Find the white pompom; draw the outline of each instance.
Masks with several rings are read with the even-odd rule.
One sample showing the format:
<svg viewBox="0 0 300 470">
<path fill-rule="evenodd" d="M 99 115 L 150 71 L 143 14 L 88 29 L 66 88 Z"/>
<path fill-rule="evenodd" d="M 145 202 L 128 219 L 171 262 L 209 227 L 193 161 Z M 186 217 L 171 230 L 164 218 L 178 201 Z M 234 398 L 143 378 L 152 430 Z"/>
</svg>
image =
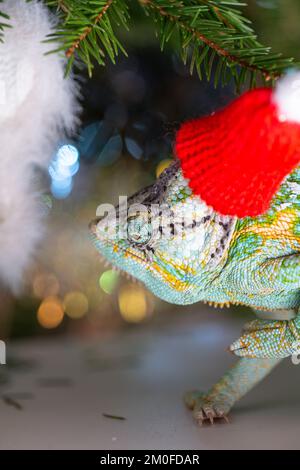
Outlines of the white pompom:
<svg viewBox="0 0 300 470">
<path fill-rule="evenodd" d="M 279 80 L 273 93 L 273 102 L 277 105 L 278 109 L 278 116 L 281 122 L 286 122 L 284 121 L 300 123 L 300 71 L 289 71 L 286 76 Z"/>
<path fill-rule="evenodd" d="M 43 210 L 40 196 L 37 192 L 34 176 L 34 166 L 47 167 L 58 142 L 64 135 L 65 131 L 72 131 L 76 126 L 79 107 L 76 98 L 78 87 L 72 78 L 64 79 L 64 59 L 57 54 L 44 55 L 53 46 L 42 42 L 52 30 L 56 20 L 42 2 L 35 0 L 27 3 L 26 0 L 4 0 L 1 4 L 1 10 L 10 16 L 9 22 L 13 28 L 5 28 L 3 41 L 0 45 L 0 133 L 1 137 L 0 160 L 0 280 L 15 290 L 21 283 L 22 277 L 44 232 Z"/>
</svg>

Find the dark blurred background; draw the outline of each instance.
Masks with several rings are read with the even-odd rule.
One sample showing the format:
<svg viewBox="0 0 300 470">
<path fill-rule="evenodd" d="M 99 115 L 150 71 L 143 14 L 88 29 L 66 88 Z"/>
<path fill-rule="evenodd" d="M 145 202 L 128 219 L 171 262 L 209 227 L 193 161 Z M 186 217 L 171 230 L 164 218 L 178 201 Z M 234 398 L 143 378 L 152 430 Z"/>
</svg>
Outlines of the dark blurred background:
<svg viewBox="0 0 300 470">
<path fill-rule="evenodd" d="M 82 126 L 76 140 L 69 142 L 64 142 L 60 145 L 72 144 L 73 157 L 72 178 L 61 178 L 50 169 L 45 181 L 47 189 L 43 199 L 48 209 L 47 235 L 39 249 L 31 269 L 25 274 L 25 287 L 21 296 L 15 297 L 7 291 L 1 290 L 1 312 L 0 337 L 10 339 L 42 335 L 71 333 L 82 336 L 102 335 L 127 328 L 137 328 L 141 325 L 178 315 L 184 314 L 184 308 L 170 305 L 157 299 L 144 289 L 115 274 L 100 261 L 88 235 L 88 223 L 95 215 L 97 206 L 104 202 L 116 202 L 119 195 L 129 195 L 153 181 L 156 177 L 170 162 L 174 133 L 181 121 L 209 113 L 231 101 L 235 95 L 234 85 L 215 89 L 212 84 L 199 80 L 197 75 L 190 76 L 188 68 L 184 66 L 170 45 L 162 54 L 152 25 L 137 9 L 135 23 L 128 34 L 120 30 L 129 58 L 120 56 L 116 65 L 108 64 L 106 68 L 96 67 L 91 80 L 82 71 L 82 101 L 83 105 Z M 299 59 L 300 28 L 299 24 L 300 0 L 249 0 L 249 4 L 244 13 L 253 20 L 255 28 L 262 42 L 285 54 Z"/>
</svg>

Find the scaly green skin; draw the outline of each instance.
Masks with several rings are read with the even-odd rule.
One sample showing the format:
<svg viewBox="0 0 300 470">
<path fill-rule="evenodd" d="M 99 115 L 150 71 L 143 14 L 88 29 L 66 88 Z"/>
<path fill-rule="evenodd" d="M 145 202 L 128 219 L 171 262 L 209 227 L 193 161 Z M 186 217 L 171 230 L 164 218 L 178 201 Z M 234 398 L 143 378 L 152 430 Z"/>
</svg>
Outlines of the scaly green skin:
<svg viewBox="0 0 300 470">
<path fill-rule="evenodd" d="M 245 357 L 205 396 L 192 394 L 187 397 L 187 402 L 190 407 L 194 406 L 196 418 L 200 421 L 225 416 L 233 404 L 269 372 L 280 359 L 297 352 L 300 338 L 300 318 L 286 319 L 289 311 L 298 311 L 300 301 L 300 169 L 296 169 L 282 184 L 268 212 L 260 217 L 239 219 L 220 215 L 205 205 L 198 196 L 194 196 L 180 170 L 179 163 L 175 162 L 153 185 L 141 191 L 128 200 L 128 204 L 141 203 L 150 208 L 150 204 L 156 204 L 157 210 L 149 215 L 139 213 L 129 216 L 126 233 L 111 239 L 106 232 L 111 218 L 96 219 L 91 225 L 94 241 L 99 252 L 115 266 L 143 282 L 155 295 L 169 302 L 179 304 L 190 304 L 200 301 L 209 302 L 217 305 L 242 304 L 261 310 L 280 312 L 280 320 L 274 321 L 272 312 L 268 320 L 257 320 L 247 325 L 242 337 L 229 348 L 237 355 Z M 164 224 L 166 210 L 172 213 L 171 223 Z"/>
</svg>

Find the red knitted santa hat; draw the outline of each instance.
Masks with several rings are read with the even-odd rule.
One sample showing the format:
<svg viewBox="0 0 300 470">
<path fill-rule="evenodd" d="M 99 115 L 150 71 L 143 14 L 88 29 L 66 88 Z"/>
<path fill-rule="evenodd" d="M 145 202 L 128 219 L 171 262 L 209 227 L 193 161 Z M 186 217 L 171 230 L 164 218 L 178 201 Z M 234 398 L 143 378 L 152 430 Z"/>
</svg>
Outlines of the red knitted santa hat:
<svg viewBox="0 0 300 470">
<path fill-rule="evenodd" d="M 184 123 L 179 130 L 176 137 L 176 153 L 181 162 L 184 177 L 188 179 L 191 190 L 221 214 L 242 217 L 259 215 L 268 210 L 272 199 L 282 181 L 300 162 L 300 72 L 292 72 L 279 81 L 275 89 L 262 88 L 247 92 L 224 109 L 209 116 Z"/>
</svg>

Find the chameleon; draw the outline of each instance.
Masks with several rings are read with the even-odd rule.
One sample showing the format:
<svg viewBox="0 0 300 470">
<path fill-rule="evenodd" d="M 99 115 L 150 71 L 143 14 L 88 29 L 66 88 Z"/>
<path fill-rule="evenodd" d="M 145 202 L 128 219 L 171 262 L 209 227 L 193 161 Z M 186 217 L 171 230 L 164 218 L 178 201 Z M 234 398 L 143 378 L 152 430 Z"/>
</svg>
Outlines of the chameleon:
<svg viewBox="0 0 300 470">
<path fill-rule="evenodd" d="M 283 181 L 275 195 L 267 212 L 256 217 L 239 218 L 219 214 L 193 193 L 182 173 L 179 160 L 175 159 L 153 184 L 139 191 L 128 199 L 128 207 L 133 207 L 132 212 L 116 205 L 115 214 L 104 214 L 90 222 L 91 237 L 100 255 L 115 267 L 141 282 L 158 297 L 170 303 L 183 305 L 204 302 L 217 306 L 244 305 L 251 307 L 258 318 L 246 324 L 241 337 L 232 343 L 229 349 L 239 359 L 208 392 L 197 391 L 188 392 L 185 396 L 185 403 L 192 411 L 194 418 L 200 425 L 204 422 L 212 423 L 216 420 L 228 420 L 228 415 L 234 404 L 270 373 L 282 359 L 297 353 L 300 339 L 300 316 L 298 312 L 300 304 L 300 166 L 291 172 Z M 114 224 L 114 234 L 110 233 Z"/>
</svg>

